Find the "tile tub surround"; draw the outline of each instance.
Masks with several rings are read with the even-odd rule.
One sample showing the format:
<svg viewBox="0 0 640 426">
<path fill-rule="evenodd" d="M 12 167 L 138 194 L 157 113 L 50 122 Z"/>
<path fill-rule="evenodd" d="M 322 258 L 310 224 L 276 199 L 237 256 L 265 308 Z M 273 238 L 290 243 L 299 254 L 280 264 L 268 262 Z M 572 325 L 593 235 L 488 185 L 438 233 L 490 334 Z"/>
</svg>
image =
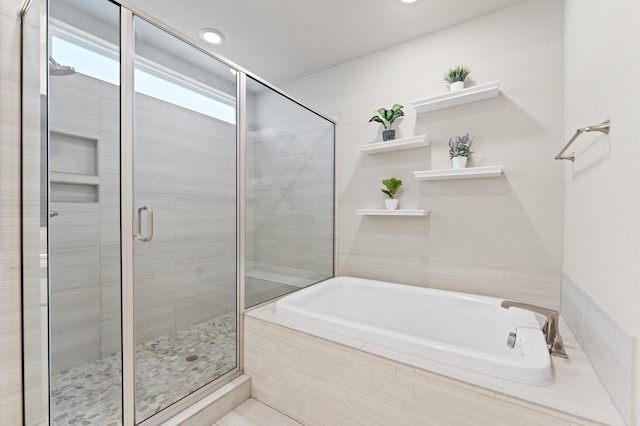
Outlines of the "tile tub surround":
<svg viewBox="0 0 640 426">
<path fill-rule="evenodd" d="M 558 269 L 530 266 L 494 263 L 460 259 L 413 255 L 408 255 L 401 258 L 389 257 L 388 253 L 377 253 L 373 251 L 378 247 L 372 240 L 370 250 L 354 252 L 340 251 L 337 275 L 358 277 L 474 294 L 514 300 L 557 310 L 560 308 L 561 273 Z M 416 223 L 397 222 L 397 234 L 408 235 L 415 231 Z"/>
<path fill-rule="evenodd" d="M 562 311 L 565 316 L 567 323 L 589 359 L 616 407 L 627 424 L 634 424 L 633 400 L 634 394 L 633 379 L 636 338 L 629 334 L 606 313 L 599 306 L 593 299 L 580 288 L 571 277 L 565 273 L 563 277 L 562 294 Z"/>
<path fill-rule="evenodd" d="M 252 397 L 305 424 L 331 424 L 352 425 L 364 421 L 376 424 L 445 424 L 450 421 L 497 425 L 586 425 L 597 424 L 620 425 L 624 424 L 583 353 L 564 323 L 561 330 L 570 360 L 553 359 L 555 377 L 552 384 L 543 386 L 526 385 L 499 379 L 400 353 L 298 324 L 274 315 L 274 304 L 268 304 L 245 314 L 244 361 L 245 373 L 252 377 Z"/>
<path fill-rule="evenodd" d="M 546 384 L 553 376 L 547 345 L 536 316 L 533 312 L 517 309 L 505 309 L 500 306 L 502 299 L 419 287 L 359 278 L 341 276 L 330 279 L 277 301 L 275 309 L 276 315 L 299 323 L 395 350 L 402 353 L 432 360 L 499 378 L 532 384 Z M 513 332 L 517 333 L 513 347 L 506 346 L 505 339 Z M 426 324 L 443 324 L 439 326 L 424 327 Z"/>
</svg>

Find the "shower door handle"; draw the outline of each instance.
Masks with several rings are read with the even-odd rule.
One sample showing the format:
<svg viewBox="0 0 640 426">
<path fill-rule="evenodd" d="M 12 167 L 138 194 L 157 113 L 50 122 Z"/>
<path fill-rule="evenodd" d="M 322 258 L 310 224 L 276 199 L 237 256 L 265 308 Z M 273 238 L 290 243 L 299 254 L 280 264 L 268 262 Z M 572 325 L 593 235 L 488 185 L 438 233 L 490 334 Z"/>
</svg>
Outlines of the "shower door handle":
<svg viewBox="0 0 640 426">
<path fill-rule="evenodd" d="M 153 209 L 149 206 L 143 205 L 139 207 L 138 206 L 137 211 L 136 220 L 137 224 L 136 228 L 137 230 L 135 236 L 138 240 L 145 242 L 151 241 L 153 237 Z M 148 216 L 147 223 L 147 231 L 146 236 L 142 234 L 142 211 L 146 211 Z"/>
</svg>

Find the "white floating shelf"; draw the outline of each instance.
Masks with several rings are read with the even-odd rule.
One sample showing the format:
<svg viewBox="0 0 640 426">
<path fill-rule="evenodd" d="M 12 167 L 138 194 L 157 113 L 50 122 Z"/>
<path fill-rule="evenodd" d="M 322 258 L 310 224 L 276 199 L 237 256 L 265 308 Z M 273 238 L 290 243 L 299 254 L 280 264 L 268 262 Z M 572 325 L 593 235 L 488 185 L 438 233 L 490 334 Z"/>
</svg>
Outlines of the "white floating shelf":
<svg viewBox="0 0 640 426">
<path fill-rule="evenodd" d="M 357 149 L 361 152 L 367 154 L 375 154 L 384 152 L 408 149 L 429 146 L 430 140 L 424 135 L 423 135 L 389 141 L 372 143 L 357 146 Z"/>
<path fill-rule="evenodd" d="M 390 216 L 424 216 L 429 213 L 422 209 L 397 209 L 393 210 L 383 209 L 357 209 L 356 212 L 359 215 L 367 215 Z"/>
<path fill-rule="evenodd" d="M 463 89 L 456 92 L 451 92 L 419 100 L 413 101 L 412 104 L 418 113 L 432 111 L 482 100 L 492 98 L 498 96 L 500 83 L 497 81 Z"/>
<path fill-rule="evenodd" d="M 423 171 L 414 171 L 414 177 L 419 180 L 434 180 L 457 179 L 479 178 L 494 177 L 498 177 L 502 175 L 503 171 L 503 166 L 488 166 L 484 167 L 473 167 L 461 169 L 447 169 Z"/>
</svg>

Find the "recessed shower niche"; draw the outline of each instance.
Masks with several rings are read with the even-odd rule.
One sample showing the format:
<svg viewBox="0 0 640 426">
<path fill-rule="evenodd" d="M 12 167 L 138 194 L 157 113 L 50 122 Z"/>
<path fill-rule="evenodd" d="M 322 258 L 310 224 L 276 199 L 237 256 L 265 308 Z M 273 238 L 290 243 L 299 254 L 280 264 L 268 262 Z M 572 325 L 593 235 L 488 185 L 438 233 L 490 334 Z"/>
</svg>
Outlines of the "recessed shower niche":
<svg viewBox="0 0 640 426">
<path fill-rule="evenodd" d="M 51 131 L 50 136 L 49 169 L 51 202 L 68 203 L 93 203 L 99 201 L 99 187 L 100 183 L 99 168 L 99 143 L 97 139 L 88 138 Z"/>
</svg>

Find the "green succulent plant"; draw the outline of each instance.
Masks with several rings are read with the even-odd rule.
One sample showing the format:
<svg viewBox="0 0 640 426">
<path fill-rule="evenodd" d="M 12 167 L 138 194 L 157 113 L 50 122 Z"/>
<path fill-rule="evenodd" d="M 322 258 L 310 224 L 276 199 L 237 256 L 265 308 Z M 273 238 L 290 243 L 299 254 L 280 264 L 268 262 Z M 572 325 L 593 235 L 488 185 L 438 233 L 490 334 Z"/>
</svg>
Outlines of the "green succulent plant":
<svg viewBox="0 0 640 426">
<path fill-rule="evenodd" d="M 392 108 L 390 109 L 381 108 L 377 110 L 378 115 L 374 115 L 368 122 L 377 122 L 383 124 L 385 130 L 389 130 L 396 119 L 404 116 L 404 112 L 402 111 L 403 105 L 394 104 Z"/>
<path fill-rule="evenodd" d="M 390 177 L 392 178 L 382 180 L 382 183 L 385 185 L 386 189 L 381 189 L 382 192 L 389 196 L 389 198 L 393 199 L 395 195 L 400 188 L 402 184 L 402 181 L 394 177 Z"/>
<path fill-rule="evenodd" d="M 470 73 L 471 72 L 470 68 L 464 65 L 458 65 L 452 68 L 451 68 L 445 72 L 443 77 L 446 82 L 452 83 L 460 81 L 464 82 Z"/>
</svg>

